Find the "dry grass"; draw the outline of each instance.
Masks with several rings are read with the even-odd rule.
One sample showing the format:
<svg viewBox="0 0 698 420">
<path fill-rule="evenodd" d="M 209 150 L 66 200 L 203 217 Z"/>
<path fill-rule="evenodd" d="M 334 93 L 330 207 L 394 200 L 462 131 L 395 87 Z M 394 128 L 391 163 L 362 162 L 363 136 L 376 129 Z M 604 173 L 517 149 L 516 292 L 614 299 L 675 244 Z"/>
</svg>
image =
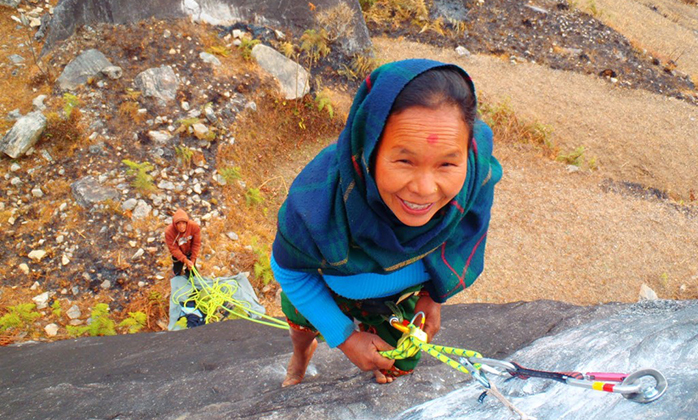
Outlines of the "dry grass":
<svg viewBox="0 0 698 420">
<path fill-rule="evenodd" d="M 7 121 L 3 116 L 15 109 L 19 109 L 22 114 L 32 111 L 32 100 L 40 94 L 50 95 L 50 84 L 42 82 L 42 72 L 34 63 L 30 49 L 26 47 L 22 49 L 9 47 L 0 50 L 0 62 L 10 64 L 0 68 L 0 92 L 12 92 L 12 94 L 0 95 L 0 134 L 2 134 L 12 126 L 13 122 Z M 7 7 L 0 7 L 0 39 L 5 43 L 11 45 L 28 44 L 33 32 L 29 33 L 27 28 L 18 28 L 18 24 L 10 17 L 17 14 L 15 10 Z M 14 54 L 20 55 L 25 59 L 19 67 L 11 64 L 9 57 Z M 34 47 L 37 52 L 42 47 L 34 43 Z M 14 69 L 18 69 L 17 74 L 12 76 Z M 45 59 L 41 66 L 46 68 Z"/>
</svg>

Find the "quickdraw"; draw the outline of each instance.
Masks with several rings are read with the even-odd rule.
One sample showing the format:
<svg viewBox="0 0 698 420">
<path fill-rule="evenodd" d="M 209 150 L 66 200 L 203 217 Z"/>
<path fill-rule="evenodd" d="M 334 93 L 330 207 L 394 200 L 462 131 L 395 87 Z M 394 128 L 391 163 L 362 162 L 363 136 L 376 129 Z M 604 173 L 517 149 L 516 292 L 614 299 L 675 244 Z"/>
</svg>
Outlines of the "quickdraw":
<svg viewBox="0 0 698 420">
<path fill-rule="evenodd" d="M 596 372 L 556 372 L 528 369 L 516 363 L 483 357 L 480 353 L 470 350 L 429 344 L 427 335 L 422 329 L 425 323 L 425 315 L 419 311 L 409 323 L 402 322 L 396 317 L 390 317 L 391 326 L 404 333 L 394 350 L 379 353 L 385 357 L 392 359 L 402 359 L 411 357 L 421 350 L 434 357 L 438 360 L 461 372 L 469 374 L 487 390 L 480 397 L 480 402 L 489 391 L 506 405 L 510 410 L 524 419 L 534 420 L 517 409 L 499 393 L 495 386 L 485 375 L 489 374 L 510 378 L 527 379 L 533 377 L 553 380 L 570 385 L 594 390 L 620 394 L 627 399 L 640 403 L 649 403 L 658 399 L 664 394 L 668 386 L 666 378 L 656 369 L 642 369 L 631 374 Z M 450 358 L 445 354 L 458 356 L 458 361 Z"/>
</svg>

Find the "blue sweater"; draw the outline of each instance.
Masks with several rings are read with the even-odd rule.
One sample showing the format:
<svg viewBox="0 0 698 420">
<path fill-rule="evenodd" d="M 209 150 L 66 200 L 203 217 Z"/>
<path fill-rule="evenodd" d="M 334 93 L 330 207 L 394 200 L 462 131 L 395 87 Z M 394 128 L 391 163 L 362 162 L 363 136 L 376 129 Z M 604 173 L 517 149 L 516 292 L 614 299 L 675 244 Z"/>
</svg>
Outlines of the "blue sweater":
<svg viewBox="0 0 698 420">
<path fill-rule="evenodd" d="M 271 267 L 276 279 L 293 305 L 323 336 L 330 347 L 335 347 L 343 343 L 354 330 L 354 321 L 344 314 L 335 302 L 330 290 L 346 298 L 359 300 L 391 296 L 411 287 L 427 281 L 429 277 L 421 260 L 389 274 L 366 273 L 352 276 L 334 276 L 305 273 L 286 269 L 279 266 L 272 254 L 271 261 Z"/>
</svg>

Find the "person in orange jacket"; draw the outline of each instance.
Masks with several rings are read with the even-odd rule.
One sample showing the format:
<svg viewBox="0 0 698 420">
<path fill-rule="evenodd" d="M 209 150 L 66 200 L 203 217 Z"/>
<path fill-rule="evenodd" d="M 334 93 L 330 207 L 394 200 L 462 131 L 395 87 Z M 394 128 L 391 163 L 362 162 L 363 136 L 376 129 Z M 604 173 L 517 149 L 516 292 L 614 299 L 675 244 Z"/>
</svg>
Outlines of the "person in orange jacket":
<svg viewBox="0 0 698 420">
<path fill-rule="evenodd" d="M 200 227 L 195 221 L 190 220 L 186 212 L 179 208 L 173 215 L 172 222 L 165 230 L 165 242 L 172 255 L 173 265 L 173 271 L 175 276 L 181 275 L 188 276 L 190 268 L 194 267 L 201 247 L 201 242 Z"/>
</svg>

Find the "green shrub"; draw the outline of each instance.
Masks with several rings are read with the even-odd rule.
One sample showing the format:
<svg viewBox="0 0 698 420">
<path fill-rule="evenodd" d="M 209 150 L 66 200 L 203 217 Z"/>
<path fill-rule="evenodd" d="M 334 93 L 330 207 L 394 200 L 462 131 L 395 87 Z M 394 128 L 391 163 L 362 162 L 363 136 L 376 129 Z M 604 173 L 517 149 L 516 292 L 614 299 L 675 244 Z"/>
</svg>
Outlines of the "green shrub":
<svg viewBox="0 0 698 420">
<path fill-rule="evenodd" d="M 242 178 L 239 167 L 226 167 L 219 170 L 219 173 L 223 179 L 227 184 L 232 184 L 234 181 Z"/>
<path fill-rule="evenodd" d="M 62 311 L 60 303 L 58 300 L 55 300 L 51 306 L 53 315 L 58 318 L 60 318 Z"/>
<path fill-rule="evenodd" d="M 191 165 L 191 161 L 193 156 L 193 153 L 191 149 L 185 145 L 175 146 L 175 150 L 177 158 L 184 167 L 188 167 Z"/>
<path fill-rule="evenodd" d="M 11 328 L 25 329 L 25 327 L 30 327 L 33 322 L 42 315 L 35 311 L 36 305 L 33 303 L 26 303 L 7 307 L 9 312 L 1 317 L 0 318 L 0 331 L 4 331 Z"/>
<path fill-rule="evenodd" d="M 128 168 L 127 173 L 133 177 L 131 184 L 136 190 L 142 193 L 148 194 L 155 191 L 157 189 L 153 182 L 153 177 L 147 173 L 154 169 L 153 165 L 148 162 L 138 163 L 127 159 L 121 160 Z"/>
<path fill-rule="evenodd" d="M 328 44 L 328 38 L 327 31 L 323 29 L 318 31 L 314 29 L 309 29 L 304 32 L 300 39 L 301 43 L 300 48 L 301 52 L 305 52 L 311 63 L 315 64 L 322 58 L 328 55 L 331 51 Z"/>
<path fill-rule="evenodd" d="M 147 317 L 145 313 L 139 311 L 137 312 L 128 312 L 129 317 L 125 319 L 120 323 L 119 322 L 119 327 L 128 327 L 129 333 L 135 333 L 141 330 L 146 325 L 147 321 Z"/>
<path fill-rule="evenodd" d="M 246 60 L 251 60 L 252 56 L 251 55 L 252 50 L 254 46 L 260 43 L 260 41 L 255 39 L 251 39 L 243 38 L 239 47 L 241 51 L 242 57 Z"/>
<path fill-rule="evenodd" d="M 264 198 L 261 193 L 260 189 L 256 188 L 251 188 L 249 189 L 248 189 L 245 195 L 247 205 L 249 206 L 263 203 L 264 202 Z"/>
<path fill-rule="evenodd" d="M 67 326 L 68 333 L 75 337 L 82 336 L 87 333 L 90 336 L 103 336 L 116 335 L 115 324 L 109 315 L 109 306 L 103 302 L 95 305 L 91 312 L 91 324 L 84 326 Z"/>
</svg>

